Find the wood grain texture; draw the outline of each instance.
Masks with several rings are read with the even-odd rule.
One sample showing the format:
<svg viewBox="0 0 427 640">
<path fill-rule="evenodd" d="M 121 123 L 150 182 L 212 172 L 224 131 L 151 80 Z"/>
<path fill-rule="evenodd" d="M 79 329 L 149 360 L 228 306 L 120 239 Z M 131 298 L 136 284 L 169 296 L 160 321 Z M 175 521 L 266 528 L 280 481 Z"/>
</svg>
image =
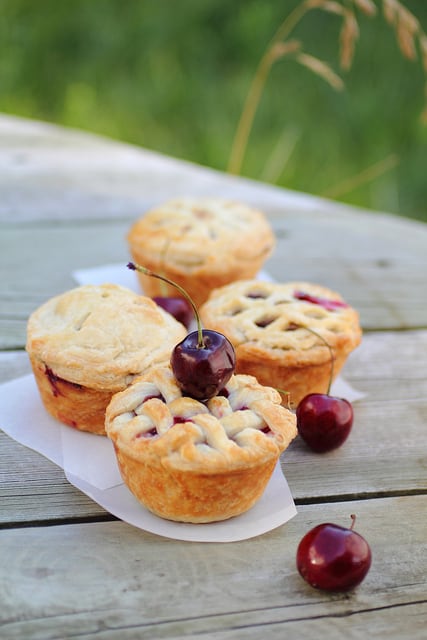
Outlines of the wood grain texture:
<svg viewBox="0 0 427 640">
<path fill-rule="evenodd" d="M 2 636 L 11 640 L 17 638 L 97 637 L 102 638 L 232 638 L 287 637 L 362 638 L 368 628 L 370 638 L 424 638 L 427 610 L 425 578 L 427 568 L 427 544 L 425 525 L 426 495 L 404 499 L 376 500 L 301 507 L 297 516 L 284 526 L 253 540 L 227 544 L 182 543 L 150 535 L 120 522 L 0 531 L 3 570 L 10 580 L 0 583 Z M 350 594 L 327 594 L 313 589 L 304 583 L 295 569 L 296 550 L 301 534 L 319 522 L 330 521 L 347 526 L 352 512 L 357 514 L 357 529 L 370 543 L 374 562 L 364 582 Z M 404 635 L 409 626 L 412 635 Z"/>
<path fill-rule="evenodd" d="M 229 640 L 282 638 L 424 640 L 427 620 L 427 366 L 427 225 L 389 215 L 363 211 L 336 203 L 239 178 L 103 138 L 0 114 L 0 383 L 31 371 L 24 348 L 27 316 L 47 298 L 75 286 L 72 270 L 129 261 L 126 234 L 132 221 L 152 205 L 179 195 L 220 195 L 241 200 L 265 210 L 277 237 L 277 249 L 265 267 L 277 281 L 308 280 L 334 288 L 359 310 L 365 334 L 361 345 L 349 358 L 342 373 L 347 381 L 366 395 L 354 404 L 355 420 L 350 438 L 339 450 L 323 455 L 312 454 L 298 438 L 283 455 L 283 468 L 298 507 L 298 515 L 287 524 L 258 538 L 231 544 L 187 543 L 158 537 L 120 522 L 68 483 L 61 469 L 8 437 L 0 430 L 0 637 L 5 640 L 69 638 L 180 638 Z M 313 526 L 326 520 L 349 526 L 351 513 L 357 513 L 356 530 L 366 537 L 373 550 L 373 565 L 365 581 L 351 594 L 324 594 L 308 587 L 295 570 L 295 553 L 300 538 Z"/>
<path fill-rule="evenodd" d="M 333 208 L 343 208 L 323 199 L 289 191 L 244 178 L 238 178 L 204 167 L 99 136 L 35 121 L 0 114 L 0 191 L 2 195 L 0 202 L 0 221 L 27 223 L 33 221 L 50 221 L 95 219 L 103 221 L 138 216 L 147 208 L 172 197 L 190 195 L 220 195 L 247 200 L 255 206 L 270 204 L 282 207 L 284 202 L 298 210 L 305 210 L 310 207 L 328 212 Z"/>
<path fill-rule="evenodd" d="M 427 353 L 427 331 L 371 333 L 365 336 L 360 347 L 349 358 L 343 373 L 348 382 L 366 395 L 354 404 L 355 418 L 353 429 L 345 446 L 321 456 L 310 451 L 298 437 L 282 457 L 284 471 L 296 503 L 414 494 L 427 492 L 427 439 L 419 435 L 424 433 L 427 415 L 427 378 L 424 358 L 419 356 Z M 104 511 L 68 484 L 61 470 L 40 455 L 27 449 L 0 432 L 0 523 L 37 521 L 95 517 Z M 17 371 L 20 365 L 25 373 L 29 368 L 23 353 L 0 354 L 0 374 L 6 380 L 8 370 Z M 16 357 L 18 363 L 15 368 L 11 363 Z"/>
<path fill-rule="evenodd" d="M 278 281 L 303 280 L 320 283 L 338 291 L 359 310 L 363 327 L 368 330 L 418 328 L 427 327 L 427 225 L 385 214 L 368 212 L 317 198 L 230 176 L 127 145 L 45 124 L 0 116 L 0 274 L 0 349 L 15 349 L 24 347 L 27 316 L 47 298 L 75 286 L 71 273 L 74 269 L 114 262 L 126 262 L 129 257 L 126 235 L 131 223 L 148 208 L 171 197 L 191 194 L 218 195 L 240 199 L 264 210 L 272 225 L 278 240 L 275 252 L 266 267 Z"/>
<path fill-rule="evenodd" d="M 376 247 L 371 245 L 369 225 L 365 229 L 365 247 L 360 241 L 357 256 L 351 253 L 351 241 L 354 222 L 348 226 L 346 244 L 340 236 L 326 233 L 322 239 L 322 222 L 318 219 L 317 224 L 309 222 L 306 236 L 299 231 L 279 239 L 274 256 L 266 263 L 266 268 L 277 281 L 302 281 L 317 282 L 338 291 L 359 311 L 363 328 L 368 330 L 426 328 L 427 321 L 427 224 L 420 234 L 416 228 L 410 236 L 419 240 L 412 248 L 409 238 L 403 254 L 404 235 L 396 223 L 396 244 L 391 238 Z M 126 236 L 130 224 L 129 220 L 104 223 L 71 223 L 59 225 L 2 225 L 0 237 L 0 282 L 0 349 L 22 349 L 25 343 L 26 322 L 30 313 L 47 299 L 77 285 L 72 276 L 74 270 L 114 263 L 126 265 L 129 258 Z M 315 237 L 323 244 L 322 251 L 324 257 L 316 257 L 314 246 L 310 245 L 309 238 L 314 243 Z M 273 230 L 279 230 L 286 223 L 290 227 L 293 222 L 279 222 L 272 216 Z M 406 256 L 412 252 L 411 260 Z"/>
</svg>

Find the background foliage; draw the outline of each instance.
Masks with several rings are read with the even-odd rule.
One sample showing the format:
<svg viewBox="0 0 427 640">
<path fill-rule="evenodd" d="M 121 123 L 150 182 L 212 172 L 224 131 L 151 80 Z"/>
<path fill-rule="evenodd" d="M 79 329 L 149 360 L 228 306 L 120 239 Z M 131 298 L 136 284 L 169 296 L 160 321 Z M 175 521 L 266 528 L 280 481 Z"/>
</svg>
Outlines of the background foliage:
<svg viewBox="0 0 427 640">
<path fill-rule="evenodd" d="M 255 68 L 273 34 L 298 0 L 155 0 L 75 0 L 66 3 L 55 0 L 0 0 L 0 111 L 40 119 L 96 132 L 218 169 L 226 170 L 236 127 Z M 379 13 L 373 19 L 359 14 L 361 31 L 352 68 L 344 77 L 346 89 L 338 94 L 320 78 L 287 58 L 274 63 L 257 113 L 242 171 L 245 175 L 318 195 L 333 194 L 340 200 L 375 210 L 387 211 L 427 221 L 427 126 L 420 117 L 424 104 L 424 76 L 421 64 L 403 59 L 392 30 Z M 338 71 L 338 37 L 340 24 L 338 18 L 315 10 L 305 17 L 294 34 L 304 42 L 305 50 L 329 63 Z M 346 180 L 385 160 L 392 168 L 357 187 L 345 189 Z M 427 30 L 427 2 L 405 0 Z"/>
</svg>

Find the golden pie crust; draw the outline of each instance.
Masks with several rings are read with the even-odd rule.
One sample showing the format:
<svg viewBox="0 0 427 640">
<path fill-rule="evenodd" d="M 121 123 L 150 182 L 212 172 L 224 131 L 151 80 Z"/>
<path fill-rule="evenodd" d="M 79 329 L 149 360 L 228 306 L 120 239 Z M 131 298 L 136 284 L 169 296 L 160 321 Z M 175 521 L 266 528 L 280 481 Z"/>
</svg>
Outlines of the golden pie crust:
<svg viewBox="0 0 427 640">
<path fill-rule="evenodd" d="M 297 434 L 295 415 L 281 405 L 281 397 L 274 389 L 263 387 L 252 376 L 234 375 L 219 395 L 203 403 L 183 395 L 169 366 L 153 368 L 123 391 L 114 395 L 106 411 L 106 430 L 114 445 L 120 470 L 125 483 L 143 505 L 158 516 L 175 521 L 200 523 L 224 520 L 247 511 L 259 500 L 269 480 L 280 455 Z"/>
<path fill-rule="evenodd" d="M 254 278 L 275 247 L 275 238 L 266 217 L 262 212 L 235 201 L 216 198 L 179 198 L 167 202 L 149 211 L 132 225 L 127 237 L 131 254 L 135 262 L 166 276 L 183 287 L 198 306 L 206 300 L 211 290 L 235 280 Z M 179 295 L 176 289 L 154 279 L 137 273 L 144 291 L 148 296 Z"/>
<path fill-rule="evenodd" d="M 200 309 L 200 315 L 205 326 L 225 334 L 232 343 L 236 352 L 236 371 L 255 376 L 261 383 L 285 391 L 286 402 L 295 407 L 306 394 L 315 392 L 326 393 L 331 375 L 331 348 L 333 355 L 333 380 L 338 375 L 351 351 L 357 347 L 361 340 L 362 333 L 359 323 L 359 315 L 338 293 L 320 285 L 304 282 L 275 283 L 251 280 L 234 283 L 214 291 L 207 302 Z"/>
<path fill-rule="evenodd" d="M 114 393 L 125 388 L 132 380 L 153 365 L 169 362 L 171 349 L 187 335 L 184 327 L 147 297 L 138 295 L 123 287 L 109 284 L 99 286 L 87 285 L 76 288 L 52 298 L 32 313 L 28 321 L 26 347 L 42 399 L 48 412 L 62 422 L 81 430 L 104 434 L 105 409 Z"/>
</svg>

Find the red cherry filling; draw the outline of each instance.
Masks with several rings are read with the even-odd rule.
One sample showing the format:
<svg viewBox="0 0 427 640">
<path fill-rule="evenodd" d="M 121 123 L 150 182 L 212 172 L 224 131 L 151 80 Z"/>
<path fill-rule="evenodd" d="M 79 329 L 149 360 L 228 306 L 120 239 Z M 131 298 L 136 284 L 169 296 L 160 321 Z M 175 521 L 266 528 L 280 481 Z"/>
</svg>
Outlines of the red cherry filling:
<svg viewBox="0 0 427 640">
<path fill-rule="evenodd" d="M 246 294 L 247 299 L 248 298 L 253 299 L 265 299 L 267 296 L 264 292 L 252 291 Z"/>
<path fill-rule="evenodd" d="M 137 434 L 136 438 L 150 439 L 156 437 L 158 434 L 156 427 L 153 427 L 153 428 L 147 431 Z"/>
<path fill-rule="evenodd" d="M 265 316 L 259 319 L 260 320 L 255 321 L 255 325 L 260 328 L 264 328 L 268 326 L 274 322 L 277 318 L 272 316 Z"/>
<path fill-rule="evenodd" d="M 268 425 L 266 425 L 261 429 L 260 430 L 261 432 L 267 435 L 271 433 L 273 433 Z"/>
<path fill-rule="evenodd" d="M 173 423 L 174 425 L 188 422 L 192 422 L 192 420 L 184 417 L 182 416 L 174 416 L 173 421 Z"/>
<path fill-rule="evenodd" d="M 157 429 L 154 425 L 152 428 L 144 432 L 139 432 L 136 436 L 137 439 L 150 439 L 154 438 L 159 435 Z M 192 422 L 192 420 L 188 418 L 181 416 L 174 416 L 172 426 L 175 426 L 176 424 L 180 424 L 188 422 Z M 152 397 L 157 397 L 156 395 Z"/>
<path fill-rule="evenodd" d="M 52 369 L 45 365 L 45 374 L 47 377 L 51 387 L 53 395 L 57 397 L 61 395 L 64 395 L 59 387 L 59 384 L 66 385 L 75 389 L 83 389 L 82 385 L 72 382 L 65 380 L 54 373 Z"/>
<path fill-rule="evenodd" d="M 259 431 L 267 435 L 272 433 L 271 429 L 270 429 L 269 425 L 265 424 L 262 428 L 259 429 Z M 237 408 L 236 411 L 245 411 L 249 410 L 249 407 L 245 405 L 242 406 Z"/>
<path fill-rule="evenodd" d="M 144 402 L 146 402 L 149 400 L 154 399 L 158 399 L 162 401 L 162 402 L 166 402 L 165 399 L 162 394 L 158 393 L 160 394 L 155 394 L 147 396 L 144 398 Z"/>
<path fill-rule="evenodd" d="M 327 310 L 333 311 L 339 308 L 346 308 L 350 305 L 342 301 L 338 300 L 331 300 L 323 297 L 317 296 L 298 290 L 294 291 L 293 295 L 296 299 L 313 303 L 321 306 Z"/>
<path fill-rule="evenodd" d="M 285 331 L 294 331 L 301 327 L 297 324 L 292 322 L 286 326 Z"/>
</svg>

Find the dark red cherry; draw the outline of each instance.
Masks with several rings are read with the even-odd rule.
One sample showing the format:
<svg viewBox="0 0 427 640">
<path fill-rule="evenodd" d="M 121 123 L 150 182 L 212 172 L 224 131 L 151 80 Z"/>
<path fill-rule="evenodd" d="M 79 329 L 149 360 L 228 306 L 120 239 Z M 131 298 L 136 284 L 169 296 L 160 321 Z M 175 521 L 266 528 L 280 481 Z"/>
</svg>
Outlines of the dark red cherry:
<svg viewBox="0 0 427 640">
<path fill-rule="evenodd" d="M 202 330 L 203 346 L 200 341 L 200 333 L 196 331 L 189 333 L 174 349 L 171 356 L 171 366 L 175 377 L 183 393 L 199 400 L 206 400 L 218 394 L 228 381 L 234 372 L 236 360 L 234 348 L 230 342 L 223 334 L 210 330 Z"/>
<path fill-rule="evenodd" d="M 236 360 L 234 348 L 230 342 L 223 334 L 210 330 L 202 329 L 200 316 L 193 300 L 183 288 L 166 277 L 155 273 L 143 266 L 131 262 L 127 265 L 130 270 L 136 270 L 147 275 L 161 280 L 175 287 L 188 302 L 192 309 L 197 326 L 197 330 L 188 334 L 174 349 L 171 356 L 171 367 L 175 377 L 183 393 L 199 400 L 208 400 L 220 392 L 233 374 L 235 369 Z"/>
<path fill-rule="evenodd" d="M 194 318 L 194 313 L 190 304 L 184 298 L 156 296 L 152 298 L 158 305 L 173 316 L 188 329 Z"/>
<path fill-rule="evenodd" d="M 342 445 L 349 435 L 353 422 L 353 409 L 351 403 L 345 399 L 334 397 L 327 394 L 314 393 L 306 396 L 301 400 L 296 410 L 297 428 L 301 437 L 312 450 L 319 453 L 330 451 Z"/>
<path fill-rule="evenodd" d="M 304 580 L 313 587 L 328 591 L 349 591 L 361 583 L 370 569 L 372 557 L 371 550 L 366 540 L 359 534 L 352 529 L 356 517 L 352 515 L 352 524 L 349 529 L 335 524 L 327 523 L 320 524 L 312 529 L 302 538 L 297 549 L 296 560 L 297 569 Z"/>
</svg>

